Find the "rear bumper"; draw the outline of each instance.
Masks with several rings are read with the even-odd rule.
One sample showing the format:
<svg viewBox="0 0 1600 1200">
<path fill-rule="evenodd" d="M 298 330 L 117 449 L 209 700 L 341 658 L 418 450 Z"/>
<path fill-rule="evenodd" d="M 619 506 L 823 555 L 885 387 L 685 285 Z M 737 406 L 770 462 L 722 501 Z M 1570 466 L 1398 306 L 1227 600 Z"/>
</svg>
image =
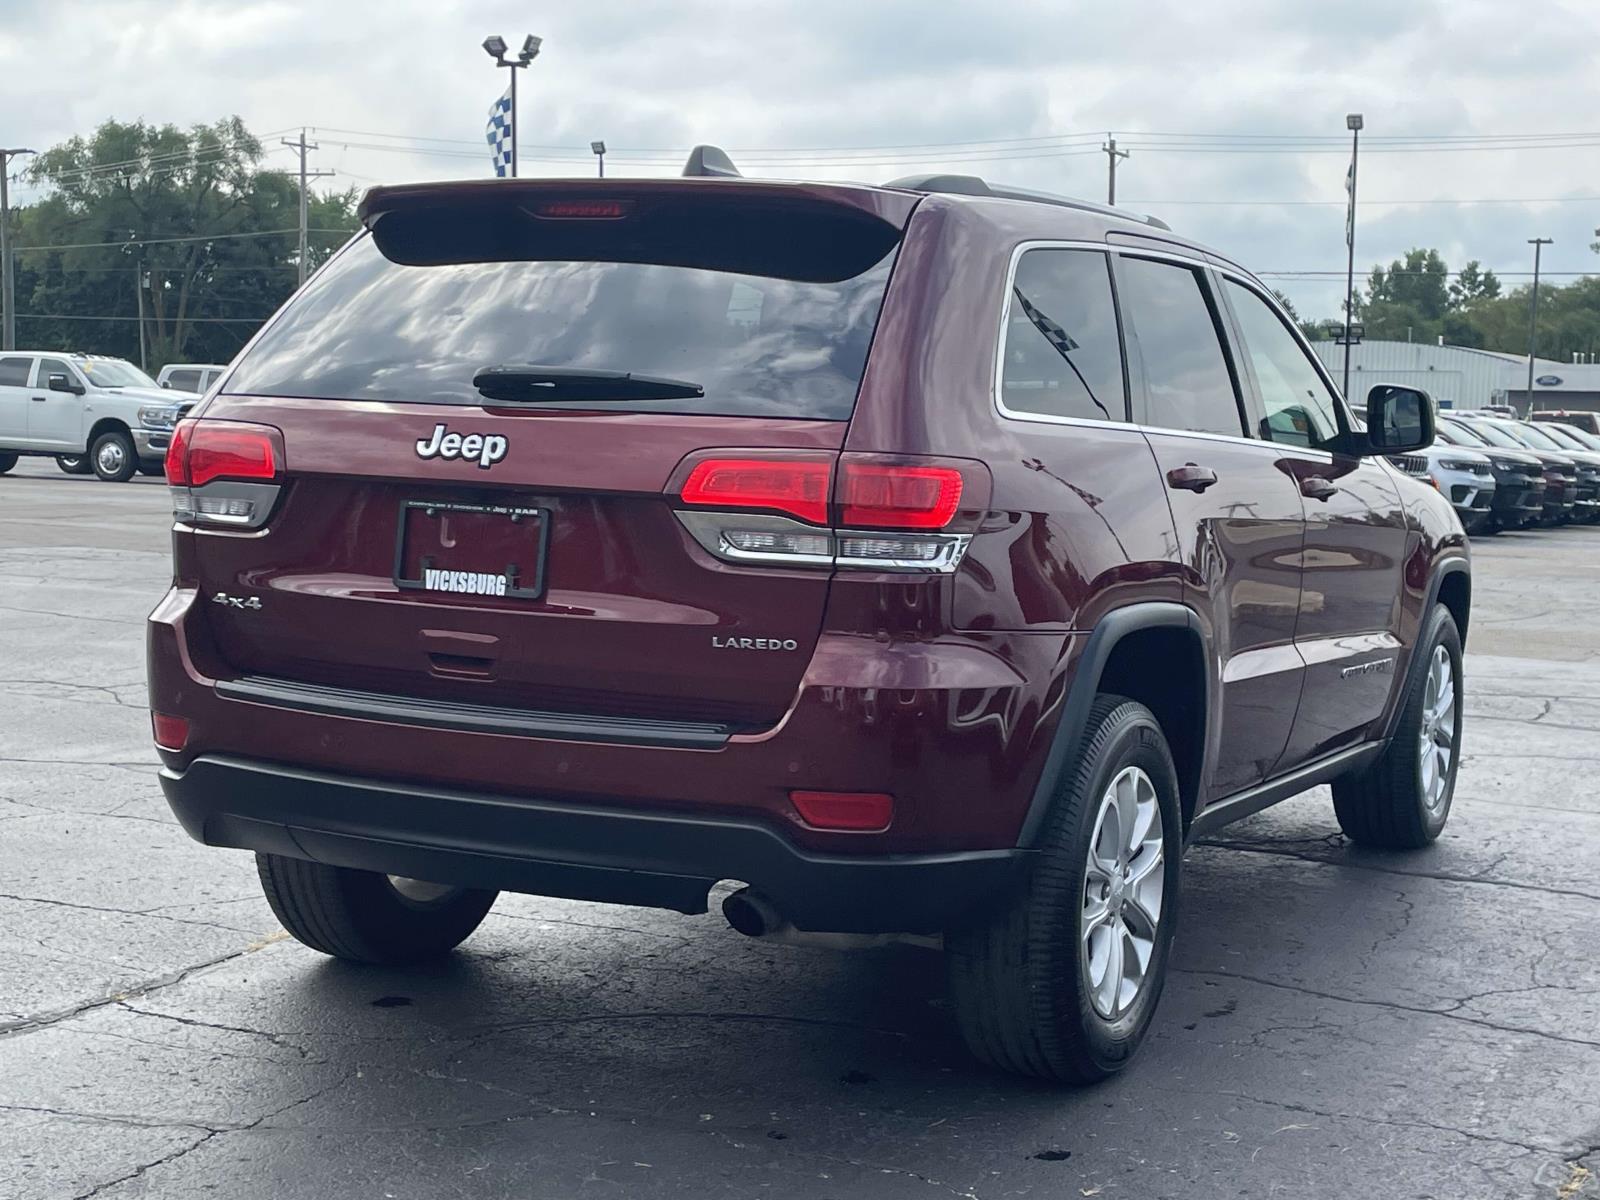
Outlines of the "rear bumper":
<svg viewBox="0 0 1600 1200">
<path fill-rule="evenodd" d="M 980 910 L 1022 872 L 1030 852 L 1014 849 L 919 855 L 849 856 L 806 853 L 761 823 L 513 798 L 351 777 L 217 755 L 207 755 L 160 774 L 163 791 L 186 832 L 203 844 L 249 849 L 338 866 L 469 886 L 704 913 L 707 891 L 720 879 L 739 879 L 768 896 L 779 911 L 801 929 L 834 932 L 936 932 Z"/>
</svg>

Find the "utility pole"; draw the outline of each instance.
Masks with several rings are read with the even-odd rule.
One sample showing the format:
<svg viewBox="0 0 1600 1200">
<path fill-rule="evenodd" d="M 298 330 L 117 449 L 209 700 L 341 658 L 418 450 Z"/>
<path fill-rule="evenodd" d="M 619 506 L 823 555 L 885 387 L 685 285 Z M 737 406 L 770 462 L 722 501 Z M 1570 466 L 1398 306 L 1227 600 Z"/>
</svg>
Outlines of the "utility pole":
<svg viewBox="0 0 1600 1200">
<path fill-rule="evenodd" d="M 139 341 L 140 351 L 140 369 L 147 372 L 147 340 L 145 310 L 145 292 L 149 284 L 149 275 L 142 261 L 136 268 L 136 292 L 138 308 Z"/>
<path fill-rule="evenodd" d="M 1348 206 L 1347 212 L 1347 291 L 1345 307 L 1344 350 L 1342 392 L 1348 403 L 1349 397 L 1353 311 L 1353 271 L 1356 217 L 1357 173 L 1359 144 L 1359 133 L 1364 125 L 1364 118 L 1359 112 L 1346 115 L 1347 129 L 1352 132 L 1352 156 L 1347 175 Z"/>
<path fill-rule="evenodd" d="M 283 145 L 297 151 L 299 159 L 299 201 L 298 286 L 303 287 L 306 280 L 308 253 L 308 198 L 307 179 L 334 175 L 333 171 L 325 170 L 307 171 L 307 152 L 320 148 L 317 144 L 306 142 L 306 131 L 303 127 L 297 140 L 281 139 Z"/>
<path fill-rule="evenodd" d="M 1534 379 L 1537 342 L 1537 312 L 1539 289 L 1540 259 L 1543 244 L 1552 244 L 1552 238 L 1534 238 L 1527 241 L 1535 246 L 1535 258 L 1530 311 L 1527 387 L 1527 414 L 1531 419 L 1534 403 Z"/>
<path fill-rule="evenodd" d="M 1117 163 L 1119 159 L 1127 159 L 1130 155 L 1130 151 L 1118 151 L 1116 139 L 1108 133 L 1108 142 L 1102 144 L 1102 151 L 1108 155 L 1108 204 L 1114 206 L 1116 202 L 1116 175 Z"/>
<path fill-rule="evenodd" d="M 11 350 L 15 348 L 15 312 L 13 266 L 9 235 L 9 205 L 8 182 L 9 162 L 14 156 L 36 153 L 28 148 L 0 148 L 0 310 L 4 310 L 0 323 L 0 350 Z"/>
</svg>

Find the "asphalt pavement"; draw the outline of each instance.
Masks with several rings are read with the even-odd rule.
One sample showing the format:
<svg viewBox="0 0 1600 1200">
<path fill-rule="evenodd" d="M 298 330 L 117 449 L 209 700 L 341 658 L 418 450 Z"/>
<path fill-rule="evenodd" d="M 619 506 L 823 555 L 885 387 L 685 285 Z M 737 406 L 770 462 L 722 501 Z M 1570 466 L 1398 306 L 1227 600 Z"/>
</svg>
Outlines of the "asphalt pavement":
<svg viewBox="0 0 1600 1200">
<path fill-rule="evenodd" d="M 953 1197 L 1407 1197 L 1574 1200 L 1600 1196 L 1600 634 L 1600 527 L 1537 531 L 1478 542 L 1464 756 L 1453 819 L 1437 846 L 1410 856 L 1357 851 L 1342 839 L 1322 788 L 1232 828 L 1188 854 L 1173 973 L 1148 1044 L 1124 1077 L 1091 1090 L 1054 1089 L 983 1070 L 966 1057 L 942 998 L 938 954 L 909 946 L 847 954 L 760 945 L 704 918 L 504 895 L 481 930 L 447 961 L 421 970 L 356 969 L 287 940 L 260 895 L 250 855 L 194 845 L 172 820 L 157 787 L 143 690 L 143 619 L 168 580 L 167 494 L 159 479 L 112 485 L 66 476 L 41 459 L 0 478 L 0 1200 L 82 1197 L 374 1198 Z"/>
</svg>

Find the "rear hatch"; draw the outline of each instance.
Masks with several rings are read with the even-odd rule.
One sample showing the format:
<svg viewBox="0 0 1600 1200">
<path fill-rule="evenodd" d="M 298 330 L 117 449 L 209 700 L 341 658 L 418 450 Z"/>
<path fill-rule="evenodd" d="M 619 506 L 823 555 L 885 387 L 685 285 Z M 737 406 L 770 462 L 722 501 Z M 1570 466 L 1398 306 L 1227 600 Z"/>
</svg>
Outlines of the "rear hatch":
<svg viewBox="0 0 1600 1200">
<path fill-rule="evenodd" d="M 320 272 L 246 352 L 197 425 L 246 421 L 281 432 L 276 497 L 264 530 L 196 534 L 191 554 L 222 675 L 502 708 L 764 727 L 787 711 L 817 639 L 831 574 L 826 570 L 730 564 L 707 555 L 676 519 L 668 488 L 686 457 L 710 448 L 760 448 L 834 457 L 843 443 L 901 234 L 916 197 L 861 188 L 682 179 L 678 181 L 506 181 L 374 190 L 362 204 L 366 231 Z"/>
</svg>

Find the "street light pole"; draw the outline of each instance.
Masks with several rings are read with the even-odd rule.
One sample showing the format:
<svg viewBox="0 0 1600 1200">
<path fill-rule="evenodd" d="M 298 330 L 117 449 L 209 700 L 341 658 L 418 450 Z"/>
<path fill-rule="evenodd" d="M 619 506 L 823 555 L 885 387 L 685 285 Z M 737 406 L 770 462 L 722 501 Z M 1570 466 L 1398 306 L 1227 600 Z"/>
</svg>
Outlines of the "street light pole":
<svg viewBox="0 0 1600 1200">
<path fill-rule="evenodd" d="M 1356 200 L 1359 133 L 1365 123 L 1361 113 L 1347 114 L 1347 127 L 1352 133 L 1352 156 L 1347 178 L 1348 203 L 1347 214 L 1347 291 L 1345 308 L 1343 380 L 1342 391 L 1348 403 L 1350 382 L 1351 338 L 1353 318 L 1353 271 L 1356 217 Z"/>
<path fill-rule="evenodd" d="M 518 150 L 517 145 L 520 134 L 517 106 L 517 70 L 527 68 L 533 59 L 537 57 L 542 45 L 542 38 L 528 34 L 516 59 L 507 59 L 507 45 L 502 37 L 493 34 L 482 43 L 483 49 L 496 60 L 497 67 L 507 68 L 511 71 L 510 93 L 511 107 L 510 176 L 515 179 L 518 175 Z"/>
<path fill-rule="evenodd" d="M 1552 244 L 1552 239 L 1546 238 L 1528 239 L 1529 244 L 1535 245 L 1535 257 L 1530 312 L 1527 384 L 1527 415 L 1531 418 L 1534 402 L 1534 378 L 1537 343 L 1537 308 L 1538 304 L 1540 264 L 1542 245 Z"/>
<path fill-rule="evenodd" d="M 20 148 L 0 148 L 0 310 L 4 311 L 0 319 L 0 350 L 11 350 L 15 348 L 15 312 L 13 266 L 9 234 L 9 203 L 8 182 L 9 162 L 14 156 L 36 153 L 32 149 Z"/>
<path fill-rule="evenodd" d="M 598 177 L 604 179 L 604 158 L 606 151 L 606 146 L 603 140 L 591 141 L 591 150 L 597 156 L 598 164 Z"/>
</svg>

